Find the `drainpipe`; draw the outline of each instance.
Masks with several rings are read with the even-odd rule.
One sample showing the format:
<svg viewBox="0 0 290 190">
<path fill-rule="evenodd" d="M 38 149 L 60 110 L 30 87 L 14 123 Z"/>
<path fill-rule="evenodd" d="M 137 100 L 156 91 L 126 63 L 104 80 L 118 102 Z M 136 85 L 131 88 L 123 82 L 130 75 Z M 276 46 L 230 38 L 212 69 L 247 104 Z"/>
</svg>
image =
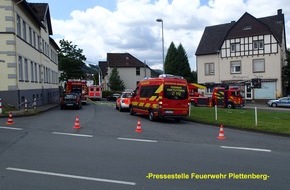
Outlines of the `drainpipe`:
<svg viewBox="0 0 290 190">
<path fill-rule="evenodd" d="M 18 66 L 18 58 L 17 43 L 16 44 L 17 38 L 17 23 L 15 15 L 16 15 L 15 7 L 19 4 L 23 2 L 23 0 L 21 0 L 17 2 L 13 5 L 13 12 L 14 22 L 15 20 L 14 24 L 14 28 L 15 32 L 14 30 L 15 47 L 15 54 L 16 70 L 16 86 L 18 93 L 17 92 L 18 96 L 18 105 L 20 105 L 20 96 L 19 83 L 18 85 L 19 81 L 19 77 L 17 73 L 19 69 Z M 20 109 L 20 106 L 17 108 Z"/>
</svg>

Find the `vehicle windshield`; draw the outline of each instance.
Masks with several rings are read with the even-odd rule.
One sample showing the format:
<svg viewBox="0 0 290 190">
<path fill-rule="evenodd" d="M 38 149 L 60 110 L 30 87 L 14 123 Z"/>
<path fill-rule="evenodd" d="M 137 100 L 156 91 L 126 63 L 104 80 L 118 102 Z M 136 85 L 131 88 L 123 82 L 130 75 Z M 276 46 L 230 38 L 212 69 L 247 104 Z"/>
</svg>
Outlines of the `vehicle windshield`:
<svg viewBox="0 0 290 190">
<path fill-rule="evenodd" d="M 76 95 L 72 94 L 67 94 L 66 96 L 65 94 L 65 99 L 76 99 L 77 98 Z"/>
<path fill-rule="evenodd" d="M 123 93 L 122 96 L 122 98 L 131 98 L 132 97 L 132 93 Z"/>
<path fill-rule="evenodd" d="M 241 95 L 240 96 L 240 91 L 232 91 L 231 94 L 231 96 L 240 97 Z"/>
<path fill-rule="evenodd" d="M 172 85 L 165 85 L 164 88 L 164 97 L 168 99 L 175 100 L 183 100 L 188 98 L 188 93 L 187 88 L 186 86 Z"/>
</svg>

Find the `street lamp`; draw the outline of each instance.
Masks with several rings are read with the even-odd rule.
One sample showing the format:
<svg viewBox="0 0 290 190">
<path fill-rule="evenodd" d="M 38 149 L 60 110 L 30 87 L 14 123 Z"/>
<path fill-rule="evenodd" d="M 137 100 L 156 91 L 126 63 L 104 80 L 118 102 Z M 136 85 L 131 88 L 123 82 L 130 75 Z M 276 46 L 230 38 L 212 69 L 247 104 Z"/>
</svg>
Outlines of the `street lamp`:
<svg viewBox="0 0 290 190">
<path fill-rule="evenodd" d="M 164 63 L 165 65 L 164 56 L 164 40 L 163 25 L 163 20 L 159 18 L 160 19 L 156 19 L 157 22 L 161 22 L 162 30 L 162 57 L 163 61 L 162 59 L 163 63 L 163 74 L 165 74 L 165 68 Z"/>
</svg>

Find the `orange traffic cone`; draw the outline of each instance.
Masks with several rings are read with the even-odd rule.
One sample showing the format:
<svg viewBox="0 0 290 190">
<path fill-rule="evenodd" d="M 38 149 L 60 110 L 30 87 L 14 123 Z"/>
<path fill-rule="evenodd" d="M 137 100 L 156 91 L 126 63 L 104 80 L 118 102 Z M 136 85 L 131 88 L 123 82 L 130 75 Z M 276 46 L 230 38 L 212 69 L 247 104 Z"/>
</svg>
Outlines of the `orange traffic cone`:
<svg viewBox="0 0 290 190">
<path fill-rule="evenodd" d="M 219 135 L 217 138 L 221 140 L 225 139 L 223 127 L 222 123 L 220 126 Z"/>
<path fill-rule="evenodd" d="M 75 123 L 73 127 L 75 129 L 79 130 L 80 128 L 79 118 L 80 117 L 76 116 Z"/>
<path fill-rule="evenodd" d="M 6 123 L 6 124 L 10 125 L 14 124 L 12 116 L 12 112 L 10 112 L 9 115 L 8 119 Z"/>
<path fill-rule="evenodd" d="M 139 132 L 138 133 L 142 132 L 141 123 L 139 119 L 137 123 L 137 127 L 135 131 L 135 132 Z"/>
</svg>

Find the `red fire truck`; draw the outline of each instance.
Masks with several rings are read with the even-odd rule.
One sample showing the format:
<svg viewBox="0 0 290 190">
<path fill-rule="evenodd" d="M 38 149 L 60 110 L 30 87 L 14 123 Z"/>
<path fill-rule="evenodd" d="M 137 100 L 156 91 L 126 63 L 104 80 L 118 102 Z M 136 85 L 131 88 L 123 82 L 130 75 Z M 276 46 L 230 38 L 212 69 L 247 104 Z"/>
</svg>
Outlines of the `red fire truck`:
<svg viewBox="0 0 290 190">
<path fill-rule="evenodd" d="M 86 104 L 87 103 L 88 89 L 86 80 L 74 79 L 68 79 L 66 83 L 65 89 L 65 93 L 77 93 L 81 95 L 82 104 Z"/>
<path fill-rule="evenodd" d="M 212 105 L 215 105 L 229 108 L 242 107 L 244 106 L 244 102 L 243 98 L 240 93 L 240 89 L 236 87 L 229 87 L 231 88 L 223 87 L 215 87 L 213 91 L 212 98 Z"/>
<path fill-rule="evenodd" d="M 221 107 L 234 108 L 239 107 L 243 107 L 244 105 L 244 100 L 240 93 L 240 89 L 236 87 L 215 87 L 213 90 L 212 96 L 210 97 L 206 97 L 199 95 L 195 96 L 191 96 L 190 99 L 191 103 L 196 106 L 211 106 L 209 107 L 216 105 Z"/>
</svg>

